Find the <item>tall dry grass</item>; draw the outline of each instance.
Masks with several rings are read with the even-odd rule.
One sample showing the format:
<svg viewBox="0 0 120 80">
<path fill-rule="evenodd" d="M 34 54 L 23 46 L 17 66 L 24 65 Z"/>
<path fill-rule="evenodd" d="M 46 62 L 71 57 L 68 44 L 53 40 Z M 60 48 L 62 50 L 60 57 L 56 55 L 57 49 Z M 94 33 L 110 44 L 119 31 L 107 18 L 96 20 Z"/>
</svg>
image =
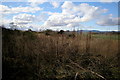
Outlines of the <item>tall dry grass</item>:
<svg viewBox="0 0 120 80">
<path fill-rule="evenodd" d="M 118 46 L 118 40 L 106 39 L 102 39 L 96 38 L 92 36 L 92 33 L 85 34 L 81 32 L 82 34 L 75 33 L 75 32 L 71 33 L 71 37 L 70 35 L 65 33 L 59 34 L 56 32 L 49 33 L 49 35 L 47 35 L 43 32 L 40 33 L 36 32 L 29 31 L 25 32 L 16 30 L 16 31 L 9 30 L 5 29 L 3 29 L 3 80 L 47 80 L 52 79 L 50 80 L 56 79 L 60 80 L 89 79 L 113 79 L 117 78 L 118 79 L 120 78 L 119 76 L 120 72 L 117 70 L 119 69 L 118 64 L 119 57 Z"/>
</svg>

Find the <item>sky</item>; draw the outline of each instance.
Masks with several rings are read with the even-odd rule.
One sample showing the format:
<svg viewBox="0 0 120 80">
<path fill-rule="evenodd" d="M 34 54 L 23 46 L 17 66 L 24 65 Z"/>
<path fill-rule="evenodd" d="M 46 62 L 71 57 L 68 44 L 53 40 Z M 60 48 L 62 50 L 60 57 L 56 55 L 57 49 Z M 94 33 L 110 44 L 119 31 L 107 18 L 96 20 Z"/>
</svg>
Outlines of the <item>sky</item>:
<svg viewBox="0 0 120 80">
<path fill-rule="evenodd" d="M 30 1 L 22 2 L 2 2 L 0 5 L 0 15 L 1 19 L 0 21 L 0 25 L 4 25 L 5 28 L 9 28 L 22 30 L 26 30 L 30 29 L 34 31 L 38 31 L 47 29 L 58 30 L 74 30 L 72 29 L 79 30 L 91 30 L 110 31 L 118 31 L 120 17 L 118 17 L 118 2 L 113 2 L 112 0 L 109 2 L 77 2 L 69 1 L 57 2 L 55 1 L 49 2 L 46 0 L 39 2 L 34 2 L 37 0 L 28 0 Z M 12 23 L 14 24 L 9 24 Z M 109 0 L 105 0 L 107 1 Z"/>
</svg>

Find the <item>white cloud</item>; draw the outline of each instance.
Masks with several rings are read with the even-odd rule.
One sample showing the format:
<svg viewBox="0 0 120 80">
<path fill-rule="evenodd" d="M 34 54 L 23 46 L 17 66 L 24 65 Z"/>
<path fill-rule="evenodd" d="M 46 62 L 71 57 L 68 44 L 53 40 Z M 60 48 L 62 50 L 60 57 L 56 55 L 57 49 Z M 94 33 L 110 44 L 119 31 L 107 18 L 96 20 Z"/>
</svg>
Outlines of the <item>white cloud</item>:
<svg viewBox="0 0 120 80">
<path fill-rule="evenodd" d="M 23 12 L 29 13 L 27 12 L 34 13 L 41 10 L 43 9 L 39 7 L 29 7 L 31 6 L 27 7 L 14 7 L 10 8 L 10 7 L 4 5 L 0 5 L 0 14 L 11 14 Z"/>
<path fill-rule="evenodd" d="M 38 14 L 34 21 L 37 22 L 43 22 L 47 20 L 48 17 L 49 16 L 43 13 L 42 12 L 39 16 Z"/>
<path fill-rule="evenodd" d="M 35 17 L 35 15 L 25 14 L 20 14 L 13 17 L 13 22 L 18 25 L 22 25 L 26 24 L 31 23 L 34 21 Z"/>
<path fill-rule="evenodd" d="M 0 21 L 0 26 L 3 26 L 3 24 L 5 28 L 10 28 L 9 23 L 11 23 L 12 20 L 4 18 L 3 17 Z"/>
<path fill-rule="evenodd" d="M 56 13 L 52 15 L 51 15 L 44 24 L 45 27 L 58 27 L 67 26 L 69 24 L 64 21 L 64 20 L 69 18 L 69 17 L 60 13 Z"/>
<path fill-rule="evenodd" d="M 52 4 L 54 8 L 58 8 L 60 5 L 60 3 L 58 2 L 51 2 L 51 4 Z"/>
<path fill-rule="evenodd" d="M 23 30 L 27 30 L 30 29 L 34 31 L 40 31 L 38 30 L 43 29 L 43 26 L 42 26 L 36 23 L 40 22 L 39 23 L 44 21 L 46 18 L 47 17 L 43 14 L 41 14 L 38 16 L 33 15 L 29 14 L 17 14 L 19 15 L 15 15 L 13 18 L 12 23 L 13 21 L 15 26 L 16 24 L 16 28 L 15 29 Z"/>
<path fill-rule="evenodd" d="M 113 16 L 110 16 L 112 17 L 105 15 L 107 16 L 104 16 L 102 15 L 108 11 L 108 9 L 102 9 L 99 7 L 93 6 L 86 3 L 82 3 L 77 5 L 69 1 L 65 1 L 61 7 L 62 8 L 62 12 L 60 13 L 45 12 L 48 13 L 50 15 L 48 19 L 45 22 L 43 26 L 47 27 L 45 28 L 51 28 L 49 27 L 54 28 L 56 27 L 61 28 L 59 27 L 64 28 L 65 28 L 69 27 L 67 28 L 74 27 L 80 27 L 80 23 L 85 22 L 87 22 L 93 20 L 97 20 L 97 22 L 96 22 L 98 25 L 105 26 L 111 25 L 112 26 L 118 25 L 118 20 L 117 18 L 113 18 Z"/>
<path fill-rule="evenodd" d="M 28 0 L 28 2 L 35 3 L 44 4 L 42 3 L 49 1 L 47 0 Z"/>
<path fill-rule="evenodd" d="M 98 7 L 92 6 L 86 3 L 82 3 L 78 5 L 74 5 L 72 2 L 68 1 L 66 1 L 62 6 L 63 10 L 62 8 L 62 13 L 67 15 L 68 14 L 75 15 L 79 17 L 76 17 L 76 20 L 80 22 L 83 22 L 91 20 L 97 17 L 99 16 L 97 15 L 99 15 L 106 12 L 108 10 L 106 9 L 101 9 Z"/>
<path fill-rule="evenodd" d="M 14 7 L 16 8 L 11 8 L 12 12 L 18 13 L 23 12 L 27 12 L 36 13 L 34 12 L 39 11 L 43 9 L 39 7 Z"/>
<path fill-rule="evenodd" d="M 26 30 L 30 28 L 30 29 L 34 30 L 38 30 L 43 28 L 56 29 L 62 29 L 75 27 L 79 27 L 80 25 L 80 23 L 89 21 L 93 20 L 97 20 L 96 24 L 103 26 L 113 26 L 118 25 L 118 19 L 120 20 L 119 18 L 113 18 L 113 16 L 102 16 L 102 14 L 107 12 L 109 10 L 105 9 L 101 9 L 100 7 L 93 6 L 86 3 L 77 4 L 73 4 L 75 3 L 69 1 L 65 1 L 61 7 L 62 11 L 61 13 L 55 12 L 41 12 L 44 13 L 37 16 L 29 14 L 25 14 L 28 13 L 34 13 L 43 9 L 38 6 L 39 4 L 43 4 L 46 0 L 42 2 L 36 3 L 39 1 L 35 0 L 28 0 L 31 1 L 31 6 L 25 7 L 9 7 L 4 5 L 0 5 L 0 14 L 11 14 L 20 13 L 19 15 L 15 15 L 13 18 L 13 22 L 18 25 L 17 28 L 17 29 Z M 54 8 L 58 8 L 60 5 L 59 3 L 55 2 L 51 2 Z M 34 22 L 40 22 L 45 23 L 41 26 L 40 26 Z M 10 23 L 10 19 L 6 22 L 4 19 L 5 22 Z M 21 12 L 24 12 L 24 14 L 21 14 Z M 39 0 L 41 1 L 43 0 Z M 47 16 L 49 15 L 49 17 Z M 48 15 L 45 15 L 46 14 Z M 48 17 L 48 20 L 47 18 Z"/>
<path fill-rule="evenodd" d="M 44 24 L 45 27 L 64 27 L 62 28 L 67 27 L 76 27 L 80 26 L 81 21 L 82 22 L 86 22 L 92 20 L 96 18 L 103 13 L 107 12 L 107 9 L 101 9 L 98 7 L 92 6 L 86 3 L 82 3 L 78 5 L 76 5 L 73 3 L 69 1 L 65 1 L 61 7 L 62 8 L 62 12 L 61 13 L 57 13 L 45 12 L 48 13 L 50 16 L 46 22 Z"/>
<path fill-rule="evenodd" d="M 0 5 L 0 14 L 4 12 L 10 11 L 10 8 L 4 5 Z"/>
<path fill-rule="evenodd" d="M 32 24 L 28 24 L 24 26 L 25 31 L 26 30 L 30 29 L 34 31 L 38 31 L 43 29 L 43 27 L 37 24 L 31 23 Z"/>
<path fill-rule="evenodd" d="M 43 11 L 42 13 L 49 15 L 58 14 L 58 12 L 53 12 Z"/>
<path fill-rule="evenodd" d="M 48 1 L 49 0 L 29 0 L 27 1 L 31 3 L 29 4 L 33 7 L 35 7 L 39 5 L 40 4 L 42 4 Z"/>
<path fill-rule="evenodd" d="M 76 17 L 75 15 L 67 15 L 59 13 L 53 13 L 47 20 L 47 22 L 46 20 L 43 26 L 46 28 L 48 28 L 52 29 L 50 28 L 55 29 L 60 29 L 71 28 L 80 26 L 79 22 L 73 20 L 77 18 Z M 71 22 L 70 23 L 70 21 L 71 21 Z M 72 23 L 72 21 L 73 21 L 73 22 Z"/>
<path fill-rule="evenodd" d="M 118 2 L 120 0 L 100 0 L 100 2 Z"/>
<path fill-rule="evenodd" d="M 69 27 L 74 27 L 75 28 L 76 27 L 77 28 L 82 25 L 78 24 L 80 23 L 70 23 L 66 26 Z"/>
<path fill-rule="evenodd" d="M 0 16 L 0 26 L 3 26 L 1 27 L 5 26 L 7 29 L 9 26 L 9 24 L 12 20 L 5 18 L 1 13 Z M 1 8 L 1 7 L 0 6 L 0 8 Z"/>
<path fill-rule="evenodd" d="M 120 18 L 113 18 L 112 15 L 107 15 L 109 16 L 101 16 L 101 17 L 96 23 L 101 26 L 115 26 L 120 25 L 120 21 L 119 23 L 120 19 Z"/>
</svg>

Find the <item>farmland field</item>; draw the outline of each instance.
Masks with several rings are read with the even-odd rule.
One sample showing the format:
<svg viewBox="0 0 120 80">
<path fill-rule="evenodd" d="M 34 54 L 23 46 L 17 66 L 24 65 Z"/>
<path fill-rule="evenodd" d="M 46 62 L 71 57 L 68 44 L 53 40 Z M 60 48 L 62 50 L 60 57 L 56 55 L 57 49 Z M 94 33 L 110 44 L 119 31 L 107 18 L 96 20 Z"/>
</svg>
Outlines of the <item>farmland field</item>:
<svg viewBox="0 0 120 80">
<path fill-rule="evenodd" d="M 94 36 L 92 37 L 98 38 L 107 39 L 120 40 L 120 35 L 115 34 L 109 35 L 105 34 L 107 35 L 103 34 L 96 34 L 91 36 Z"/>
</svg>

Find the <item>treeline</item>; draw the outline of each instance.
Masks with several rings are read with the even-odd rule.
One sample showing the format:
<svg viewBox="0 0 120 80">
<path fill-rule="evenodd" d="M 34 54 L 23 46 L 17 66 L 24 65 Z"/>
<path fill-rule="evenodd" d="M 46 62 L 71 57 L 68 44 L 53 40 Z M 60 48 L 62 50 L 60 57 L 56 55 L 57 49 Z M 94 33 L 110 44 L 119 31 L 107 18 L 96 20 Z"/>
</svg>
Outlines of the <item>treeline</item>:
<svg viewBox="0 0 120 80">
<path fill-rule="evenodd" d="M 100 41 L 95 39 L 91 39 L 92 47 L 88 50 L 90 51 L 86 51 L 86 46 L 90 45 L 86 43 L 86 39 L 90 40 L 89 39 L 85 37 L 80 35 L 76 35 L 73 33 L 76 37 L 63 36 L 65 35 L 63 31 L 58 32 L 46 31 L 47 32 L 34 32 L 30 30 L 28 31 L 11 30 L 3 28 L 2 31 L 2 64 L 3 70 L 2 72 L 3 76 L 3 80 L 78 80 L 95 79 L 93 80 L 102 79 L 108 79 L 106 80 L 113 79 L 120 79 L 120 70 L 119 64 L 120 54 L 112 47 L 106 47 L 102 48 L 102 45 L 106 46 L 107 44 L 111 43 L 115 48 L 118 47 L 112 40 L 112 42 L 104 41 L 104 39 L 101 43 Z M 109 53 L 110 49 L 114 49 L 111 51 L 113 53 L 111 57 Z M 103 55 L 98 53 L 101 51 L 103 50 L 104 52 L 103 54 Z M 95 42 L 98 46 L 94 47 L 95 43 L 94 45 Z M 108 54 L 104 55 L 106 52 Z M 112 51 L 114 50 L 114 54 Z M 105 43 L 104 44 L 100 44 L 103 43 Z M 51 33 L 51 32 L 52 32 L 52 36 Z"/>
</svg>

